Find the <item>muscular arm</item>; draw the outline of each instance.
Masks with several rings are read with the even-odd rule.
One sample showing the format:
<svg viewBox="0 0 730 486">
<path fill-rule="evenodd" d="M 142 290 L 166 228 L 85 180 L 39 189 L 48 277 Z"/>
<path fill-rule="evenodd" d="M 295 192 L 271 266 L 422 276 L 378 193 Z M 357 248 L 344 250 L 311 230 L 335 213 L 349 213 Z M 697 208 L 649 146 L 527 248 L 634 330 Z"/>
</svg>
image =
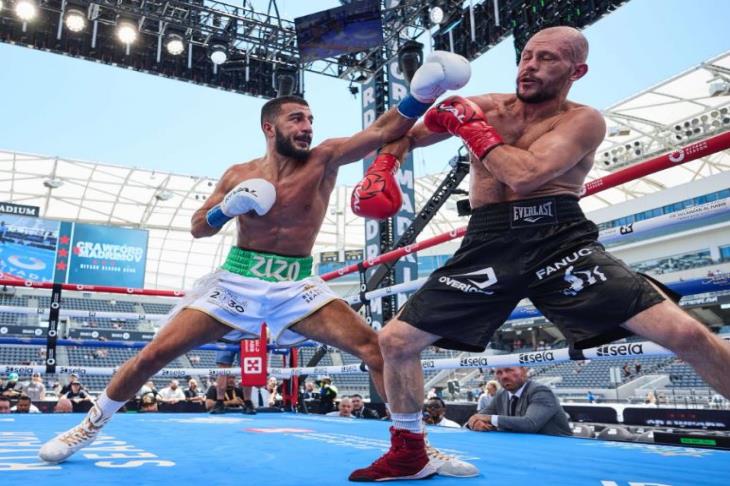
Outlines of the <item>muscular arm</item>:
<svg viewBox="0 0 730 486">
<path fill-rule="evenodd" d="M 365 129 L 348 138 L 339 138 L 326 140 L 316 148 L 319 150 L 329 152 L 329 162 L 336 167 L 360 160 L 388 142 L 402 138 L 413 125 L 415 120 L 406 118 L 399 114 L 396 108 L 392 108 L 381 116 L 372 124 Z"/>
<path fill-rule="evenodd" d="M 596 149 L 605 136 L 605 122 L 599 112 L 587 107 L 576 110 L 558 123 L 556 127 L 539 138 L 526 150 L 509 145 L 501 145 L 491 150 L 482 161 L 484 165 L 496 179 L 510 187 L 518 195 L 525 196 L 574 167 L 588 154 Z"/>
<path fill-rule="evenodd" d="M 236 185 L 234 166 L 227 170 L 218 182 L 213 192 L 199 209 L 193 215 L 191 221 L 191 235 L 195 238 L 209 237 L 219 232 L 221 228 L 215 228 L 208 225 L 206 218 L 207 212 L 213 207 L 221 202 L 228 191 L 229 191 Z"/>
</svg>

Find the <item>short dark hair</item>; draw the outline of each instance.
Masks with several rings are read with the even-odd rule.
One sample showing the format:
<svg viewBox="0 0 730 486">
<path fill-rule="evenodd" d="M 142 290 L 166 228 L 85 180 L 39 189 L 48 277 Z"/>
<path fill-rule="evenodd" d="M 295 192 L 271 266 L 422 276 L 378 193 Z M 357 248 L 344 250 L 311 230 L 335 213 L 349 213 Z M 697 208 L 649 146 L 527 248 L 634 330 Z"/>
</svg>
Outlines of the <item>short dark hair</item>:
<svg viewBox="0 0 730 486">
<path fill-rule="evenodd" d="M 24 394 L 18 397 L 18 401 L 31 401 L 32 403 L 32 399 L 30 397 L 30 396 Z"/>
<path fill-rule="evenodd" d="M 445 408 L 446 406 L 446 405 L 443 399 L 439 397 L 435 396 L 435 397 L 428 398 L 427 402 L 428 401 L 435 401 L 439 402 L 440 406 Z"/>
<path fill-rule="evenodd" d="M 279 115 L 282 105 L 289 103 L 293 103 L 305 106 L 309 106 L 306 100 L 298 96 L 291 95 L 289 96 L 283 96 L 270 100 L 264 104 L 261 110 L 261 126 L 263 126 L 264 122 L 273 122 L 275 118 Z"/>
<path fill-rule="evenodd" d="M 363 397 L 359 394 L 355 393 L 357 394 L 354 394 L 350 395 L 350 398 L 354 398 L 355 397 L 362 399 Z"/>
</svg>

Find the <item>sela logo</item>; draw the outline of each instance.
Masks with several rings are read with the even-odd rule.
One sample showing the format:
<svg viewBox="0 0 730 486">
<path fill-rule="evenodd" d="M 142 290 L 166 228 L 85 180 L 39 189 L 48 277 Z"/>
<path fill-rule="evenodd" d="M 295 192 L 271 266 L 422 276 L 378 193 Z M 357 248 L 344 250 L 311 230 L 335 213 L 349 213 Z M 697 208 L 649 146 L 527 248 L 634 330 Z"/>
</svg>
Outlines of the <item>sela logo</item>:
<svg viewBox="0 0 730 486">
<path fill-rule="evenodd" d="M 439 278 L 439 282 L 448 286 L 466 293 L 481 293 L 487 295 L 491 295 L 495 293 L 485 289 L 497 283 L 497 278 L 492 266 L 487 268 L 464 274 L 458 275 L 454 275 L 453 277 L 443 276 Z M 467 283 L 456 279 L 461 277 L 466 279 Z"/>
<path fill-rule="evenodd" d="M 640 355 L 644 354 L 642 344 L 611 344 L 607 345 L 604 345 L 597 348 L 596 355 L 601 357 L 608 356 L 623 356 Z"/>
<path fill-rule="evenodd" d="M 569 288 L 562 291 L 563 294 L 567 296 L 575 296 L 579 293 L 586 287 L 596 284 L 599 280 L 605 282 L 607 279 L 605 275 L 599 270 L 599 266 L 595 266 L 593 270 L 579 270 L 573 271 L 574 266 L 571 266 L 565 270 L 564 280 L 570 284 Z"/>
<path fill-rule="evenodd" d="M 512 205 L 513 212 L 512 219 L 512 223 L 519 222 L 536 223 L 546 218 L 549 218 L 555 221 L 554 208 L 554 201 L 550 201 L 542 204 L 526 206 Z"/>
<path fill-rule="evenodd" d="M 87 371 L 83 368 L 65 367 L 58 367 L 57 369 L 57 373 L 60 374 L 75 374 L 81 376 L 86 375 Z"/>
<path fill-rule="evenodd" d="M 460 366 L 465 367 L 476 367 L 489 366 L 487 357 L 467 357 L 460 359 Z"/>
<path fill-rule="evenodd" d="M 162 369 L 159 374 L 160 376 L 171 377 L 183 377 L 187 375 L 188 373 L 184 370 L 166 369 Z"/>
<path fill-rule="evenodd" d="M 33 373 L 34 369 L 31 367 L 8 366 L 7 366 L 5 368 L 5 372 L 8 373 L 16 373 L 20 375 L 29 375 Z"/>
<path fill-rule="evenodd" d="M 555 361 L 554 353 L 551 351 L 541 351 L 543 352 L 525 353 L 519 353 L 519 363 L 522 364 L 537 363 L 550 362 Z"/>
<path fill-rule="evenodd" d="M 620 226 L 619 231 L 621 235 L 629 234 L 634 232 L 633 227 L 633 223 L 629 223 L 631 224 Z"/>
<path fill-rule="evenodd" d="M 575 263 L 580 258 L 591 254 L 592 250 L 588 248 L 582 248 L 565 257 L 558 261 L 554 262 L 547 266 L 537 271 L 536 275 L 539 280 L 541 280 L 551 274 L 556 272 L 562 268 L 568 267 L 571 263 Z"/>
</svg>

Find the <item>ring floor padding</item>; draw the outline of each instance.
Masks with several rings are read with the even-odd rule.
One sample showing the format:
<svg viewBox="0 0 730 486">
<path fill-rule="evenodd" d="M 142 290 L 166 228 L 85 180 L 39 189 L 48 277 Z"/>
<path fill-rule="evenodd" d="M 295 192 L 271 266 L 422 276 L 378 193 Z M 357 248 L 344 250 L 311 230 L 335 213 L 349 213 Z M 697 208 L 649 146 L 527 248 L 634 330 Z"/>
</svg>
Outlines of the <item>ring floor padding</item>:
<svg viewBox="0 0 730 486">
<path fill-rule="evenodd" d="M 388 422 L 293 414 L 223 415 L 159 414 L 119 414 L 106 426 L 98 441 L 60 465 L 46 465 L 35 457 L 40 445 L 57 433 L 77 424 L 82 417 L 78 414 L 50 415 L 0 415 L 0 483 L 51 485 L 69 484 L 108 485 L 162 484 L 166 481 L 200 483 L 210 485 L 344 485 L 351 470 L 371 464 L 388 446 Z M 428 427 L 430 442 L 443 452 L 456 455 L 477 465 L 483 474 L 470 480 L 436 476 L 428 485 L 487 484 L 491 486 L 532 484 L 563 486 L 727 486 L 730 482 L 730 451 L 725 451 L 498 432 L 480 433 L 457 429 Z"/>
</svg>

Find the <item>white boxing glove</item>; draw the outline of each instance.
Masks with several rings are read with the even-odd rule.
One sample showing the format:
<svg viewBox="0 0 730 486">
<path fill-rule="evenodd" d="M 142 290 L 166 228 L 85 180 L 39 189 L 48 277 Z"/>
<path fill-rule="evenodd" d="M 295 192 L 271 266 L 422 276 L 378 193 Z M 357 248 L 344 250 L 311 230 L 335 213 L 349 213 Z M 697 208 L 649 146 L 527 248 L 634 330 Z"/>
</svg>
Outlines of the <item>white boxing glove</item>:
<svg viewBox="0 0 730 486">
<path fill-rule="evenodd" d="M 398 106 L 398 111 L 406 118 L 417 118 L 424 113 L 436 99 L 448 90 L 457 90 L 466 85 L 471 75 L 470 62 L 462 56 L 446 51 L 434 51 L 426 59 L 423 65 L 416 71 L 410 84 L 410 95 L 403 99 Z"/>
<path fill-rule="evenodd" d="M 417 100 L 423 103 L 432 103 L 447 90 L 458 90 L 465 86 L 469 80 L 471 75 L 470 63 L 467 59 L 460 55 L 445 51 L 433 51 L 426 59 L 424 63 L 415 73 L 410 85 L 410 92 Z"/>
<path fill-rule="evenodd" d="M 211 227 L 218 228 L 222 227 L 226 222 L 236 216 L 253 211 L 260 216 L 264 215 L 269 211 L 276 201 L 276 191 L 274 185 L 264 179 L 257 178 L 246 180 L 240 183 L 233 189 L 227 193 L 222 202 L 209 210 L 206 216 L 206 221 Z"/>
</svg>

